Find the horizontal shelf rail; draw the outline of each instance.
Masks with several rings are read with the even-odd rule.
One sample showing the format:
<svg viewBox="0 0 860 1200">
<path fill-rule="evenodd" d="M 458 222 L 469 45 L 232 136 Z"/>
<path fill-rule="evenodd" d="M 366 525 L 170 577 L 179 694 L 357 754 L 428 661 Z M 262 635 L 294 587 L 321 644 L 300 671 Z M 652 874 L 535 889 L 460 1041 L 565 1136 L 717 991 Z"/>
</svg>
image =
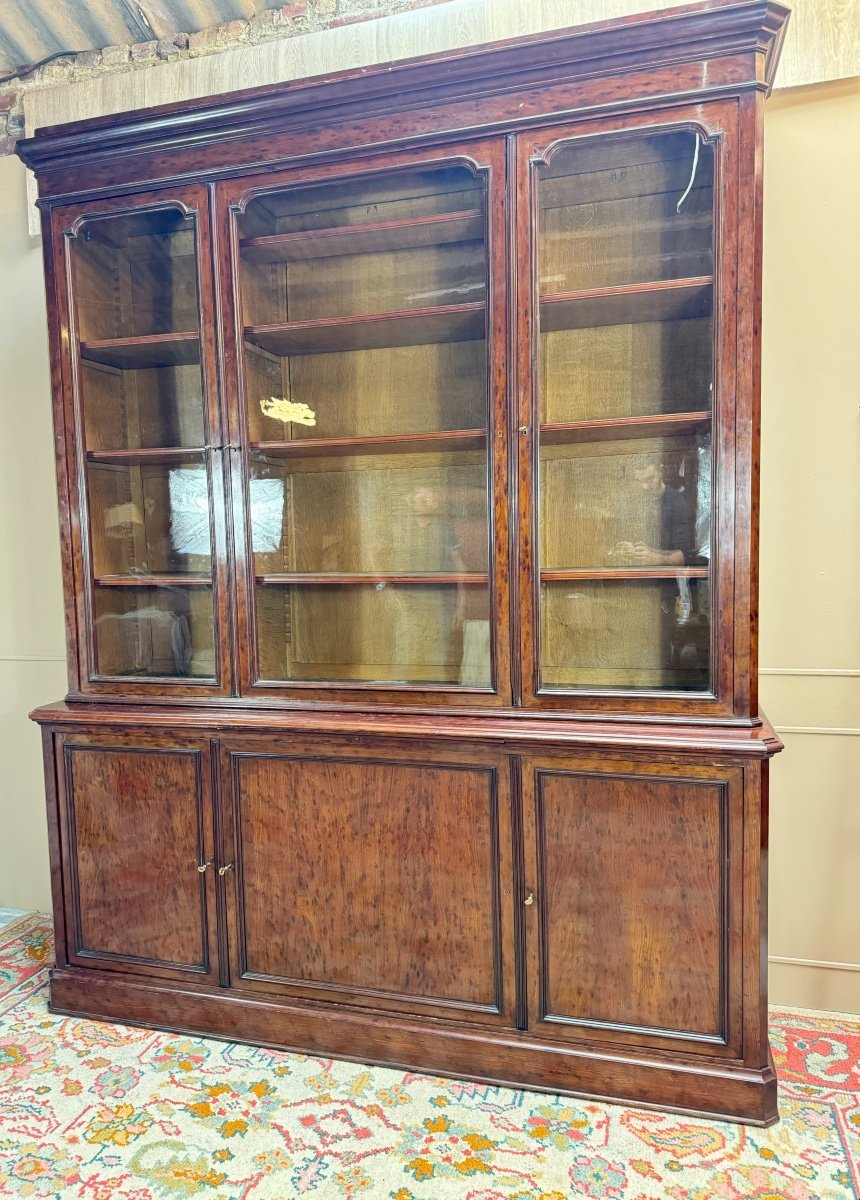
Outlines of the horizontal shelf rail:
<svg viewBox="0 0 860 1200">
<path fill-rule="evenodd" d="M 489 585 L 489 575 L 484 573 L 292 573 L 257 575 L 255 578 L 258 585 L 281 585 L 302 584 L 323 585 L 327 584 L 344 585 L 377 585 L 398 584 L 420 585 L 451 584 L 474 586 Z"/>
<path fill-rule="evenodd" d="M 707 579 L 711 570 L 707 567 L 666 567 L 571 569 L 547 569 L 540 572 L 541 583 L 577 581 L 601 581 L 608 580 L 625 581 L 634 580 L 671 581 L 679 578 L 694 579 Z"/>
<path fill-rule="evenodd" d="M 664 321 L 706 316 L 712 312 L 713 277 L 709 275 L 690 278 L 642 283 L 542 295 L 540 299 L 540 333 L 614 325 Z"/>
<path fill-rule="evenodd" d="M 210 587 L 214 584 L 211 576 L 190 574 L 137 574 L 132 575 L 109 575 L 95 576 L 92 581 L 96 586 L 116 588 L 165 588 L 180 587 L 184 588 L 203 587 Z"/>
<path fill-rule="evenodd" d="M 126 370 L 178 365 L 198 364 L 200 358 L 199 333 L 191 331 L 144 335 L 131 337 L 84 341 L 80 343 L 80 353 L 83 360 Z"/>
<path fill-rule="evenodd" d="M 109 465 L 139 465 L 169 463 L 202 458 L 210 447 L 201 446 L 191 447 L 160 447 L 129 449 L 114 449 L 108 450 L 92 449 L 86 451 L 86 462 Z"/>
<path fill-rule="evenodd" d="M 619 440 L 690 433 L 710 426 L 712 419 L 711 411 L 703 410 L 692 412 L 659 414 L 544 424 L 540 426 L 541 443 L 546 445 L 609 440 Z"/>
<path fill-rule="evenodd" d="M 356 454 L 395 454 L 437 449 L 443 450 L 480 449 L 486 442 L 486 431 L 479 429 L 466 429 L 423 432 L 408 434 L 376 435 L 361 437 L 296 439 L 281 441 L 259 441 L 249 443 L 252 452 L 271 457 L 320 457 Z"/>
<path fill-rule="evenodd" d="M 477 340 L 485 336 L 486 306 L 482 301 L 356 316 L 321 319 L 245 327 L 245 337 L 251 344 L 280 357 L 458 341 Z"/>
<path fill-rule="evenodd" d="M 348 226 L 342 226 L 246 238 L 239 241 L 242 261 L 256 263 L 294 262 L 327 257 L 356 255 L 436 246 L 483 239 L 485 225 L 482 210 L 469 210 Z"/>
</svg>

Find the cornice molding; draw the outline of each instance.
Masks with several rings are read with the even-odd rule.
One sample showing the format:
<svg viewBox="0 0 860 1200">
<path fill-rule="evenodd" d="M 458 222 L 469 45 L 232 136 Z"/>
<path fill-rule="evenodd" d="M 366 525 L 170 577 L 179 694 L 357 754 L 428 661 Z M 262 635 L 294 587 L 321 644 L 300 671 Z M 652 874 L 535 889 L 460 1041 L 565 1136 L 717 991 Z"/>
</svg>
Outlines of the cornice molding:
<svg viewBox="0 0 860 1200">
<path fill-rule="evenodd" d="M 744 86 L 770 90 L 790 9 L 771 0 L 706 0 L 697 4 L 515 39 L 232 93 L 207 100 L 194 100 L 46 128 L 18 144 L 18 154 L 37 174 L 57 166 L 81 166 L 107 158 L 183 148 L 202 149 L 211 144 L 267 132 L 281 134 L 354 120 L 357 105 L 365 119 L 403 113 L 453 101 L 474 101 L 560 82 L 575 82 L 745 54 L 754 55 L 755 66 Z"/>
</svg>

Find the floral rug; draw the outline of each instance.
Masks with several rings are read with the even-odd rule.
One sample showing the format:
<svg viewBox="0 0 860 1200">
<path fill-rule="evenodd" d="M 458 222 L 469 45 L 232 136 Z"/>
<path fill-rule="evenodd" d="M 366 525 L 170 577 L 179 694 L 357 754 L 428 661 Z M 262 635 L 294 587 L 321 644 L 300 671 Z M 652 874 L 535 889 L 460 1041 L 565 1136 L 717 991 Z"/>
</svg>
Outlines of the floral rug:
<svg viewBox="0 0 860 1200">
<path fill-rule="evenodd" d="M 860 1018 L 782 1009 L 772 1013 L 772 1036 L 781 1082 L 781 1123 L 767 1131 L 483 1085 L 50 1015 L 46 1006 L 46 973 L 51 953 L 49 925 L 43 916 L 30 915 L 0 932 L 0 1196 L 100 1200 L 320 1200 L 576 1200 L 848 1200 L 860 1197 Z"/>
</svg>

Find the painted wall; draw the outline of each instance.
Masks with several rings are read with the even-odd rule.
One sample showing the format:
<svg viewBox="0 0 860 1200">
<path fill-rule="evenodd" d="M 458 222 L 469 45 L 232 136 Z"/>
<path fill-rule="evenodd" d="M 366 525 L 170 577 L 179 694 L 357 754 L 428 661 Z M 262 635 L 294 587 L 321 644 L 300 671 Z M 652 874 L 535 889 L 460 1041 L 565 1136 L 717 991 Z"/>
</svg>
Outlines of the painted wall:
<svg viewBox="0 0 860 1200">
<path fill-rule="evenodd" d="M 860 1011 L 860 923 L 857 919 L 857 881 L 860 877 L 860 621 L 860 502 L 860 326 L 856 282 L 860 275 L 860 160 L 855 135 L 860 125 L 860 83 L 856 80 L 779 93 L 771 100 L 767 117 L 764 326 L 762 627 L 763 705 L 786 739 L 787 751 L 774 762 L 772 791 L 771 916 L 772 998 L 776 1002 Z M 49 897 L 39 743 L 25 715 L 35 704 L 62 696 L 65 681 L 44 313 L 39 246 L 27 237 L 23 169 L 15 159 L 0 161 L 0 675 L 0 905 L 48 907 Z"/>
<path fill-rule="evenodd" d="M 860 79 L 776 94 L 766 111 L 761 623 L 762 705 L 781 731 L 787 748 L 772 767 L 771 862 L 771 987 L 774 1000 L 860 1012 L 860 551 L 860 185 Z"/>
<path fill-rule="evenodd" d="M 0 907 L 47 908 L 50 902 L 39 730 L 27 720 L 27 713 L 38 703 L 64 695 L 66 681 L 52 439 L 41 245 L 28 236 L 24 169 L 17 159 L 0 157 L 0 898 Z"/>
</svg>

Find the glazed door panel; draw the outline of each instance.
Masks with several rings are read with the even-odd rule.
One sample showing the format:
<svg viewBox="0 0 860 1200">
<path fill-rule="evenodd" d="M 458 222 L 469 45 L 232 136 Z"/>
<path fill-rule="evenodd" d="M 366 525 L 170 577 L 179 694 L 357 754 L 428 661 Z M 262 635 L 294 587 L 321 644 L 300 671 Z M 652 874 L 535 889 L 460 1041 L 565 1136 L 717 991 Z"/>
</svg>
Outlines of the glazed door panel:
<svg viewBox="0 0 860 1200">
<path fill-rule="evenodd" d="M 231 439 L 243 448 L 233 478 L 239 572 L 240 639 L 244 692 L 346 700 L 363 691 L 405 702 L 499 705 L 509 698 L 506 349 L 504 145 L 502 139 L 368 161 L 352 173 L 343 167 L 289 172 L 220 186 L 221 226 L 232 245 L 233 285 L 226 297 L 237 337 L 227 361 L 240 402 Z"/>
<path fill-rule="evenodd" d="M 600 132 L 573 124 L 519 137 L 520 186 L 527 194 L 519 234 L 520 477 L 523 481 L 520 535 L 524 702 L 528 707 L 703 712 L 731 707 L 731 603 L 733 581 L 735 312 L 736 230 L 732 221 L 736 191 L 735 109 L 717 104 L 700 109 L 609 121 Z"/>
<path fill-rule="evenodd" d="M 227 632 L 227 546 L 223 469 L 229 449 L 224 443 L 218 394 L 208 197 L 204 186 L 195 186 L 60 209 L 54 215 L 55 236 L 64 256 L 69 318 L 65 373 L 70 476 L 79 482 L 74 502 L 81 520 L 73 523 L 81 689 L 97 693 L 198 695 L 229 693 L 231 684 Z"/>
<path fill-rule="evenodd" d="M 535 900 L 529 911 L 530 1029 L 550 1037 L 671 1046 L 705 1054 L 739 1054 L 740 949 L 743 782 L 742 769 L 586 758 L 531 760 L 524 763 L 527 879 Z"/>
<path fill-rule="evenodd" d="M 71 735 L 63 738 L 59 772 L 69 962 L 79 965 L 217 982 L 215 928 L 215 870 L 208 741 L 143 738 L 125 746 L 96 735 Z"/>
<path fill-rule="evenodd" d="M 231 886 L 232 986 L 494 1024 L 510 1024 L 514 1010 L 510 806 L 505 759 L 489 755 L 473 762 L 413 761 L 388 753 L 373 757 L 313 749 L 290 756 L 233 746 L 225 756 L 235 848 L 235 893 Z"/>
</svg>

